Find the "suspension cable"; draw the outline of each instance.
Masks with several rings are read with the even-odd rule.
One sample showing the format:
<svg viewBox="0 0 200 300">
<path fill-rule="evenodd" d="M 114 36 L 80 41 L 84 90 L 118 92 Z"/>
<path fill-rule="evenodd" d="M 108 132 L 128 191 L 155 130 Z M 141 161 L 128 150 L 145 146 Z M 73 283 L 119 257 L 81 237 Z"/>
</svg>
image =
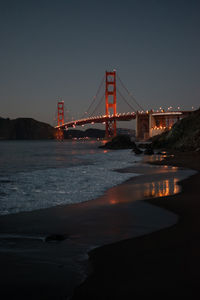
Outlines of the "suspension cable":
<svg viewBox="0 0 200 300">
<path fill-rule="evenodd" d="M 137 105 L 140 109 L 144 111 L 144 109 L 136 100 L 126 87 L 118 75 L 117 76 L 117 77 L 119 80 L 122 86 L 126 91 L 131 98 Z"/>
<path fill-rule="evenodd" d="M 117 87 L 117 91 L 124 101 L 131 109 L 132 110 L 135 112 L 136 112 L 136 109 L 130 104 L 129 103 L 121 93 Z"/>
<path fill-rule="evenodd" d="M 104 75 L 99 86 L 95 96 L 94 95 L 93 99 L 88 108 L 86 111 L 87 115 L 88 114 L 97 97 L 100 91 L 105 79 L 105 75 Z M 80 118 L 84 118 L 85 117 L 85 113 L 84 115 Z"/>
<path fill-rule="evenodd" d="M 97 105 L 93 111 L 90 115 L 91 116 L 95 113 L 97 109 L 100 105 L 102 101 L 104 98 L 104 93 L 101 98 L 100 99 L 100 100 Z"/>
</svg>

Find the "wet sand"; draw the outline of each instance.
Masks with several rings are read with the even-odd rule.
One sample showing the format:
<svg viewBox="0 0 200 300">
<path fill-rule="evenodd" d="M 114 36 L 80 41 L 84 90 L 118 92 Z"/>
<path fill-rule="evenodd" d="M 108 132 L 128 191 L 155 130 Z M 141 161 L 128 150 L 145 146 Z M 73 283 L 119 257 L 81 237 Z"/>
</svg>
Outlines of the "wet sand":
<svg viewBox="0 0 200 300">
<path fill-rule="evenodd" d="M 135 167 L 119 171 L 146 174 L 135 177 L 122 184 L 109 190 L 100 198 L 76 205 L 69 205 L 13 215 L 0 216 L 0 231 L 1 295 L 2 299 L 66 299 L 72 292 L 74 287 L 82 282 L 88 270 L 87 253 L 89 249 L 96 248 L 90 252 L 90 259 L 94 268 L 94 272 L 81 287 L 77 288 L 74 297 L 81 300 L 84 296 L 89 299 L 114 299 L 118 298 L 127 299 L 124 295 L 135 286 L 142 289 L 142 283 L 145 270 L 138 268 L 139 260 L 145 268 L 145 261 L 142 256 L 147 257 L 151 253 L 165 247 L 163 237 L 151 242 L 152 236 L 166 234 L 166 227 L 178 228 L 182 222 L 182 216 L 180 212 L 180 199 L 185 193 L 188 181 L 194 183 L 199 174 L 194 176 L 184 182 L 184 192 L 175 196 L 165 196 L 178 192 L 177 180 L 178 168 L 152 166 L 138 163 Z M 44 242 L 45 237 L 56 234 L 62 235 L 66 240 Z M 154 196 L 154 200 L 149 200 L 146 206 L 134 201 L 141 199 L 147 199 Z M 134 284 L 137 273 L 142 275 L 140 285 Z M 159 230 L 159 232 L 139 238 L 131 239 L 133 236 L 142 235 Z M 121 240 L 126 241 L 98 248 L 100 245 L 113 243 Z M 175 226 L 177 222 L 177 212 L 181 217 L 181 221 Z M 168 208 L 173 212 L 168 212 L 162 208 Z M 172 234 L 176 243 L 176 233 Z M 156 196 L 162 196 L 157 201 Z M 157 204 L 155 206 L 149 205 L 149 203 Z M 184 232 L 178 237 L 185 236 Z M 171 236 L 167 238 L 171 241 Z M 192 195 L 196 195 L 195 191 Z"/>
<path fill-rule="evenodd" d="M 181 182 L 182 192 L 176 195 L 148 200 L 148 203 L 164 208 L 179 215 L 179 220 L 177 224 L 168 228 L 160 230 L 154 233 L 130 239 L 95 249 L 89 253 L 91 265 L 93 266 L 93 271 L 84 284 L 76 289 L 73 299 L 115 299 L 144 299 L 151 297 L 162 299 L 170 299 L 175 297 L 193 299 L 198 299 L 200 294 L 199 290 L 200 276 L 200 194 L 199 190 L 200 178 L 200 153 L 174 153 L 174 155 L 167 158 L 162 162 L 156 162 L 161 165 L 165 164 L 189 168 L 199 171 L 198 173 L 186 179 Z"/>
</svg>

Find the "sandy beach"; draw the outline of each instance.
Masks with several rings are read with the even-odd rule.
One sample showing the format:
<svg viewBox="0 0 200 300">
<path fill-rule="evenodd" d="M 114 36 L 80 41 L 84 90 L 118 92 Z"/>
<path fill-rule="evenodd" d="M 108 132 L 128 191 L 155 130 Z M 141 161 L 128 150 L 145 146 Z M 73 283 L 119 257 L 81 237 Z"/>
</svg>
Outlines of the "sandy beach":
<svg viewBox="0 0 200 300">
<path fill-rule="evenodd" d="M 179 215 L 179 221 L 173 226 L 150 234 L 101 247 L 90 252 L 90 261 L 93 267 L 93 272 L 89 278 L 79 287 L 75 291 L 73 299 L 113 299 L 138 299 L 150 297 L 162 298 L 180 297 L 193 299 L 199 297 L 199 284 L 200 278 L 199 274 L 200 260 L 199 256 L 200 248 L 200 221 L 199 217 L 200 211 L 199 197 L 200 167 L 200 157 L 199 153 L 190 152 L 192 153 L 175 153 L 161 162 L 156 162 L 156 164 L 178 166 L 196 170 L 198 173 L 184 180 L 180 184 L 182 189 L 181 193 L 171 196 L 147 200 L 150 204 L 162 207 Z"/>
<path fill-rule="evenodd" d="M 73 299 L 127 299 L 131 296 L 170 295 L 174 294 L 183 295 L 198 287 L 198 248 L 199 244 L 198 240 L 199 228 L 198 211 L 199 207 L 198 202 L 199 195 L 198 191 L 199 173 L 181 182 L 182 189 L 181 193 L 170 196 L 168 195 L 179 192 L 177 181 L 178 170 L 175 166 L 184 167 L 200 171 L 200 158 L 199 154 L 184 153 L 184 154 L 167 158 L 165 163 L 156 159 L 156 163 L 165 166 L 157 166 L 138 163 L 135 167 L 119 171 L 146 174 L 135 177 L 120 185 L 110 189 L 98 199 L 74 205 L 69 205 L 12 215 L 0 216 L 0 223 L 1 299 L 69 299 L 73 294 Z M 136 210 L 142 214 L 138 217 L 134 213 L 135 208 L 139 199 L 145 199 L 147 204 L 145 210 Z M 134 231 L 137 218 L 142 217 L 146 221 Z M 161 182 L 165 182 L 165 186 L 157 190 L 151 183 L 156 182 L 159 187 Z M 54 237 L 58 234 L 61 240 L 48 240 L 47 237 Z M 89 253 L 90 264 L 86 253 L 91 249 Z M 156 229 L 159 224 L 160 230 Z"/>
</svg>

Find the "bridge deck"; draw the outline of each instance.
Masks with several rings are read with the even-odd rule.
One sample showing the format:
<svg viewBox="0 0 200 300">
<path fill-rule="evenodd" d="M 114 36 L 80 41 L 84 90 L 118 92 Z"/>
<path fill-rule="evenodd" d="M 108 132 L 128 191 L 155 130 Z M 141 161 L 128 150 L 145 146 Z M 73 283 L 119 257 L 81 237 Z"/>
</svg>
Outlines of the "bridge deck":
<svg viewBox="0 0 200 300">
<path fill-rule="evenodd" d="M 76 120 L 64 123 L 65 124 L 57 126 L 54 128 L 59 128 L 64 129 L 64 128 L 80 126 L 87 124 L 101 123 L 105 124 L 104 123 L 108 121 L 112 121 L 116 119 L 118 121 L 129 121 L 136 118 L 136 114 L 134 111 L 133 113 L 129 113 L 117 114 L 116 116 L 110 115 L 112 116 L 105 116 L 107 115 L 102 116 L 98 116 L 94 117 L 86 118 L 78 120 Z"/>
</svg>

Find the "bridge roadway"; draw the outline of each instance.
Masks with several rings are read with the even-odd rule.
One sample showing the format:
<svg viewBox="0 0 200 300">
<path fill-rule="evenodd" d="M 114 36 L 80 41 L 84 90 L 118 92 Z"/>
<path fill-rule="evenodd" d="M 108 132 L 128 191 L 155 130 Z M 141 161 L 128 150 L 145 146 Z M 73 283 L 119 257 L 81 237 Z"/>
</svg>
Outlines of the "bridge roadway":
<svg viewBox="0 0 200 300">
<path fill-rule="evenodd" d="M 111 115 L 107 116 L 106 115 L 98 116 L 87 118 L 85 118 L 78 120 L 71 121 L 55 127 L 56 128 L 65 129 L 69 129 L 67 128 L 72 127 L 74 128 L 77 126 L 82 126 L 86 124 L 104 123 L 108 121 L 112 122 L 115 118 L 118 121 L 129 121 L 136 118 L 136 113 L 134 112 L 130 112 L 128 113 L 119 113 L 114 116 L 115 115 Z"/>
</svg>

